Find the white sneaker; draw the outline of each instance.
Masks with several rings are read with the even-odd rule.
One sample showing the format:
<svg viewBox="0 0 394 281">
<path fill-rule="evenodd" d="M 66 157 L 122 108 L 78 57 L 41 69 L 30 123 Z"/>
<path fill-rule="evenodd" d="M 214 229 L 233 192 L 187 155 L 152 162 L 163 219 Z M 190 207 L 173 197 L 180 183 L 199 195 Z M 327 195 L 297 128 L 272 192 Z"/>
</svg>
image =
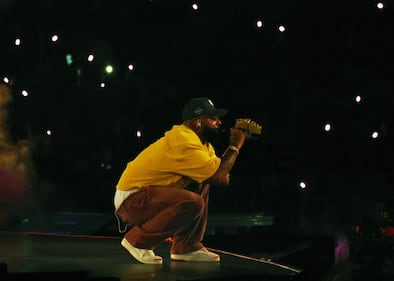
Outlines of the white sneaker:
<svg viewBox="0 0 394 281">
<path fill-rule="evenodd" d="M 156 256 L 153 250 L 141 249 L 132 246 L 124 237 L 121 242 L 121 245 L 138 261 L 145 264 L 162 264 L 163 260 L 161 256 Z"/>
<path fill-rule="evenodd" d="M 189 261 L 208 262 L 219 262 L 221 257 L 217 254 L 209 251 L 205 248 L 203 247 L 202 249 L 192 252 L 184 254 L 171 254 L 171 259 L 175 261 Z"/>
</svg>

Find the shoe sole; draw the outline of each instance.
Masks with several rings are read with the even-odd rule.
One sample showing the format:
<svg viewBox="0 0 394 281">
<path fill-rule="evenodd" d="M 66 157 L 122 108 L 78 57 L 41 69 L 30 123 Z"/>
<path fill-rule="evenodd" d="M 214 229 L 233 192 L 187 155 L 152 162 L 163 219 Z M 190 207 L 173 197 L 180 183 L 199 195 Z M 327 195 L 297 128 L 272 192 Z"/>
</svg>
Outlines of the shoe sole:
<svg viewBox="0 0 394 281">
<path fill-rule="evenodd" d="M 133 250 L 133 248 L 129 248 L 128 244 L 129 244 L 124 238 L 121 242 L 122 247 L 126 250 L 138 261 L 144 264 L 162 264 L 163 262 L 163 260 L 161 259 L 156 259 L 149 261 L 144 260 L 139 258 L 138 257 L 137 252 L 136 254 Z"/>
<path fill-rule="evenodd" d="M 180 262 L 213 262 L 217 263 L 220 262 L 220 259 L 214 260 L 205 260 L 189 259 L 171 259 L 171 261 Z"/>
<path fill-rule="evenodd" d="M 176 255 L 171 255 L 171 259 L 172 261 L 185 262 L 220 262 L 220 257 L 218 257 L 214 259 L 195 258 L 192 257 L 188 258 L 177 257 Z"/>
</svg>

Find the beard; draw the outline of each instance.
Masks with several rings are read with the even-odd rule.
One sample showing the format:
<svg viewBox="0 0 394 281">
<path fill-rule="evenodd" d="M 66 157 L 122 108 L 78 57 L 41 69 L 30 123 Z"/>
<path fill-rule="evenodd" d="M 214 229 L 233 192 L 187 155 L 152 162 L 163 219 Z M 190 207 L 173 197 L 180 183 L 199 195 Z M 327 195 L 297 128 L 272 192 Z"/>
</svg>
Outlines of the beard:
<svg viewBox="0 0 394 281">
<path fill-rule="evenodd" d="M 217 128 L 217 129 L 206 126 L 202 128 L 204 129 L 203 130 L 202 133 L 205 140 L 211 143 L 214 143 L 218 141 L 219 137 L 219 128 Z"/>
</svg>

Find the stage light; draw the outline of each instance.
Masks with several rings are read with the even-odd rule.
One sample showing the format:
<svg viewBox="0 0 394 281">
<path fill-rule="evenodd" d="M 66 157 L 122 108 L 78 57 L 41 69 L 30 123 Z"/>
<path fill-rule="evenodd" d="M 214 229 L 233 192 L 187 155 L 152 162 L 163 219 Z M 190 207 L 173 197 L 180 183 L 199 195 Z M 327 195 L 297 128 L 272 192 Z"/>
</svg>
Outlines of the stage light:
<svg viewBox="0 0 394 281">
<path fill-rule="evenodd" d="M 16 38 L 14 43 L 16 46 L 20 46 L 21 44 L 21 39 L 20 38 Z"/>
<path fill-rule="evenodd" d="M 27 97 L 29 94 L 26 90 L 22 90 L 21 93 L 24 97 Z"/>
<path fill-rule="evenodd" d="M 359 95 L 358 94 L 355 98 L 356 103 L 360 103 L 361 101 L 361 96 Z"/>
<path fill-rule="evenodd" d="M 139 130 L 136 131 L 136 136 L 139 138 L 143 137 L 142 136 L 142 132 Z"/>
<path fill-rule="evenodd" d="M 100 87 L 103 88 L 107 85 L 103 82 L 101 82 Z"/>
<path fill-rule="evenodd" d="M 67 65 L 71 65 L 73 62 L 72 55 L 71 54 L 67 54 L 66 57 L 66 59 Z"/>
<path fill-rule="evenodd" d="M 384 3 L 382 2 L 378 2 L 376 6 L 378 9 L 382 10 L 384 7 Z"/>
<path fill-rule="evenodd" d="M 129 63 L 128 68 L 131 72 L 134 68 L 135 67 L 131 64 L 130 65 Z"/>
<path fill-rule="evenodd" d="M 105 68 L 105 70 L 107 74 L 111 74 L 112 73 L 114 69 L 113 69 L 112 65 L 107 65 Z"/>
<path fill-rule="evenodd" d="M 326 123 L 324 126 L 324 130 L 327 132 L 331 131 L 332 127 L 330 123 Z"/>
<path fill-rule="evenodd" d="M 193 10 L 198 10 L 199 8 L 198 4 L 196 3 L 195 2 L 192 6 Z"/>
<path fill-rule="evenodd" d="M 46 132 L 47 135 L 50 136 L 52 135 L 52 130 L 48 129 Z"/>
<path fill-rule="evenodd" d="M 93 54 L 89 54 L 87 58 L 88 61 L 91 62 L 94 60 L 94 55 Z"/>
<path fill-rule="evenodd" d="M 302 180 L 299 184 L 299 187 L 302 189 L 306 189 L 307 186 L 305 182 L 303 181 Z"/>
<path fill-rule="evenodd" d="M 3 80 L 4 83 L 8 84 L 10 81 L 8 77 L 4 77 Z"/>
<path fill-rule="evenodd" d="M 262 28 L 263 26 L 263 22 L 260 20 L 259 19 L 256 23 L 256 25 L 258 28 Z"/>
<path fill-rule="evenodd" d="M 377 139 L 379 136 L 379 132 L 375 131 L 373 131 L 371 135 L 371 136 L 373 139 Z"/>
<path fill-rule="evenodd" d="M 281 33 L 282 31 L 282 33 L 286 31 L 286 30 L 285 26 L 281 25 L 278 27 L 278 29 Z"/>
<path fill-rule="evenodd" d="M 59 36 L 57 35 L 53 35 L 51 38 L 52 42 L 55 42 L 59 40 Z"/>
</svg>

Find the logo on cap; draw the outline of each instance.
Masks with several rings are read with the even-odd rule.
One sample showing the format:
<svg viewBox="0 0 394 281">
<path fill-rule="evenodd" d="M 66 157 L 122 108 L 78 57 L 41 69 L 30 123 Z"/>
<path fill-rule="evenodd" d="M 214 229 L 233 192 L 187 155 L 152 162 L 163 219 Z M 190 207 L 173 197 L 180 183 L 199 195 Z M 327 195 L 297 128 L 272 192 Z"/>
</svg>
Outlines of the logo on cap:
<svg viewBox="0 0 394 281">
<path fill-rule="evenodd" d="M 201 107 L 197 107 L 196 109 L 195 107 L 194 113 L 197 115 L 201 115 L 203 113 L 203 109 Z"/>
</svg>

